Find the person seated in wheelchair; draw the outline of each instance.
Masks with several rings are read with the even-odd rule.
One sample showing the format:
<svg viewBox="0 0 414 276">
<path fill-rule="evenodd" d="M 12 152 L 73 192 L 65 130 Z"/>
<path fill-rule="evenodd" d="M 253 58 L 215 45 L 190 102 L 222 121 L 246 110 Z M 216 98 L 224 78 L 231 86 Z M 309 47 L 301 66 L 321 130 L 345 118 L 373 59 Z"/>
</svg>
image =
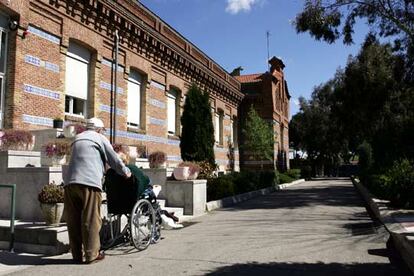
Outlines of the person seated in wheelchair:
<svg viewBox="0 0 414 276">
<path fill-rule="evenodd" d="M 117 152 L 119 157 L 130 170 L 132 175 L 128 180 L 118 174 L 112 169 L 107 170 L 105 177 L 104 186 L 107 195 L 108 213 L 120 215 L 124 214 L 128 215 L 131 211 L 137 201 L 144 196 L 154 198 L 156 197 L 151 195 L 152 187 L 150 180 L 137 166 L 129 163 L 129 150 L 125 146 L 118 150 Z"/>
</svg>

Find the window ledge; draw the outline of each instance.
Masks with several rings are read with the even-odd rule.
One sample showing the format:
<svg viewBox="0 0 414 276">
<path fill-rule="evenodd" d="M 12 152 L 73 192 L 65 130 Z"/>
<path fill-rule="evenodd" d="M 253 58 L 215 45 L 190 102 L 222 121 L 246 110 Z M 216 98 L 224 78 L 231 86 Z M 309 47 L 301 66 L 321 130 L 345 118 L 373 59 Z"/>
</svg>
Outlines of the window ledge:
<svg viewBox="0 0 414 276">
<path fill-rule="evenodd" d="M 175 135 L 169 134 L 168 135 L 168 139 L 175 140 L 180 140 L 180 137 Z"/>
<path fill-rule="evenodd" d="M 70 121 L 82 123 L 86 124 L 87 120 L 82 116 L 82 117 L 78 115 L 65 114 L 65 121 Z"/>
<path fill-rule="evenodd" d="M 127 127 L 127 131 L 130 132 L 141 134 L 146 134 L 146 131 L 142 129 L 131 127 Z"/>
</svg>

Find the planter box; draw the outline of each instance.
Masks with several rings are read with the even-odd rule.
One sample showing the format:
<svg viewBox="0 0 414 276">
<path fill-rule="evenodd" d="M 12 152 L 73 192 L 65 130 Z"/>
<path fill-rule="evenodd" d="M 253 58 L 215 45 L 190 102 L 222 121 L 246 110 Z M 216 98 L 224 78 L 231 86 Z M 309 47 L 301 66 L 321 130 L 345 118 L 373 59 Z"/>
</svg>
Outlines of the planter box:
<svg viewBox="0 0 414 276">
<path fill-rule="evenodd" d="M 41 155 L 41 166 L 46 167 L 58 167 L 66 164 L 66 155 L 62 157 L 58 158 L 58 157 L 53 158 L 47 157 L 45 153 L 42 150 Z"/>
<path fill-rule="evenodd" d="M 29 165 L 36 167 L 40 167 L 41 165 L 41 160 L 40 156 L 41 156 L 40 152 L 28 151 L 21 151 L 10 150 L 6 151 L 0 151 L 0 171 L 3 171 L 8 168 L 23 168 Z"/>
<path fill-rule="evenodd" d="M 183 181 L 166 181 L 165 186 L 163 186 L 163 190 L 166 200 L 166 204 L 170 207 L 177 207 L 184 208 L 184 215 L 198 216 L 204 214 L 206 209 L 207 189 L 207 180 L 187 180 Z"/>
<path fill-rule="evenodd" d="M 21 219 L 29 221 L 43 221 L 43 217 L 38 199 L 38 194 L 44 185 L 52 182 L 53 181 L 59 185 L 62 181 L 62 172 L 61 168 L 36 167 L 34 168 L 10 168 L 1 173 L 1 184 L 5 183 L 16 184 L 16 219 Z M 9 219 L 10 217 L 11 191 L 4 190 L 0 194 L 0 218 L 4 218 Z"/>
<path fill-rule="evenodd" d="M 31 132 L 35 137 L 35 142 L 34 149 L 32 150 L 38 151 L 42 151 L 42 147 L 47 143 L 52 140 L 56 139 L 58 137 L 63 134 L 63 131 L 58 129 L 44 129 L 42 130 L 31 130 Z"/>
</svg>

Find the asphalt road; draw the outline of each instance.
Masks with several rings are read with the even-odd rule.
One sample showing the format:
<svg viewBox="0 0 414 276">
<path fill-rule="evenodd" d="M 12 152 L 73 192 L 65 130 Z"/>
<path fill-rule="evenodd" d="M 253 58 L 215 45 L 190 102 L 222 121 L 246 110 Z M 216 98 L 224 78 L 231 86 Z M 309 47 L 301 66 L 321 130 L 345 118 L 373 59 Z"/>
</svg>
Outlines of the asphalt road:
<svg viewBox="0 0 414 276">
<path fill-rule="evenodd" d="M 39 259 L 39 257 L 23 256 L 19 259 L 8 258 L 6 265 L 39 264 L 23 270 L 14 271 L 12 275 L 159 275 L 316 275 L 340 276 L 345 275 L 410 275 L 390 245 L 387 249 L 388 235 L 383 227 L 372 221 L 349 180 L 329 180 L 308 182 L 265 196 L 248 201 L 231 208 L 222 209 L 201 217 L 183 229 L 163 232 L 164 239 L 142 252 L 137 252 L 128 247 L 121 247 L 107 252 L 107 258 L 102 262 L 91 265 L 73 265 L 69 263 L 68 255 L 55 259 Z"/>
</svg>

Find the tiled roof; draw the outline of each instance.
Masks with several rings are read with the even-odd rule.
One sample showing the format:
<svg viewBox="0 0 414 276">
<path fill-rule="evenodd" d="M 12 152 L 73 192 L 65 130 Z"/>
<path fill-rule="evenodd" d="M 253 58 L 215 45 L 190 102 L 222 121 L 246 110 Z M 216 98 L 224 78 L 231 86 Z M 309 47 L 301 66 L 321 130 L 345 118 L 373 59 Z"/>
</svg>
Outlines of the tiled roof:
<svg viewBox="0 0 414 276">
<path fill-rule="evenodd" d="M 263 73 L 258 73 L 260 74 L 253 74 L 247 75 L 235 76 L 235 77 L 239 82 L 244 83 L 252 83 L 261 82 L 262 80 Z"/>
</svg>

